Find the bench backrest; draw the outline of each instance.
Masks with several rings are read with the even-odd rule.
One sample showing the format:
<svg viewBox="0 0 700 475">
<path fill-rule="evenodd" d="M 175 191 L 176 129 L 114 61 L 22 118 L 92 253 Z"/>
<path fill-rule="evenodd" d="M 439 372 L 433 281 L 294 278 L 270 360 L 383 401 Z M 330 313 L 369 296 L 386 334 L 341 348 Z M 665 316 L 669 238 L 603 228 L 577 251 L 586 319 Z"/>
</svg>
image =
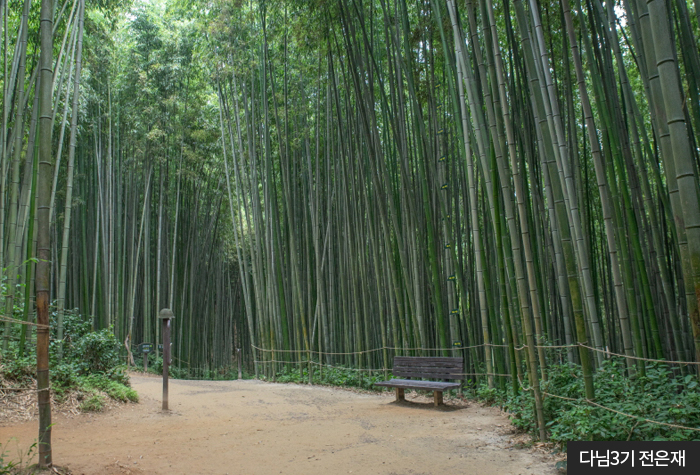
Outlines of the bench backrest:
<svg viewBox="0 0 700 475">
<path fill-rule="evenodd" d="M 442 380 L 446 379 L 455 380 L 463 380 L 463 357 L 414 357 L 396 356 L 394 358 L 393 373 L 394 377 L 415 378 L 424 378 L 434 380 Z"/>
</svg>

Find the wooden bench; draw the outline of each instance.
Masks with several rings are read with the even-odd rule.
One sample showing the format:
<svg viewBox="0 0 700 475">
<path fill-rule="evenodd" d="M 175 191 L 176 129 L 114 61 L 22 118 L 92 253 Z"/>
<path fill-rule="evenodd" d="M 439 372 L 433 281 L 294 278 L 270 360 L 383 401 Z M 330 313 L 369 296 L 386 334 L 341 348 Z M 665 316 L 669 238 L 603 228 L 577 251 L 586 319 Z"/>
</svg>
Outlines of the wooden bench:
<svg viewBox="0 0 700 475">
<path fill-rule="evenodd" d="M 462 380 L 463 358 L 459 357 L 413 357 L 395 356 L 393 366 L 393 375 L 403 377 L 407 379 L 393 379 L 375 383 L 376 386 L 393 387 L 396 391 L 396 401 L 405 400 L 404 389 L 432 390 L 434 394 L 434 406 L 443 405 L 443 391 L 460 387 L 461 383 L 437 381 L 435 380 Z M 432 380 L 415 380 L 410 378 L 423 378 Z"/>
</svg>

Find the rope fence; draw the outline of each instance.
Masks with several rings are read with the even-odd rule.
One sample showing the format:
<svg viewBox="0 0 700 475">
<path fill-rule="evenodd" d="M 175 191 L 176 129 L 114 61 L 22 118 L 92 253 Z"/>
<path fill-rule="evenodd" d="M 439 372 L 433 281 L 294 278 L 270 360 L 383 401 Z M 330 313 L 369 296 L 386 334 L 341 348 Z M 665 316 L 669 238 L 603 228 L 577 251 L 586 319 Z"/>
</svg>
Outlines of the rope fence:
<svg viewBox="0 0 700 475">
<path fill-rule="evenodd" d="M 171 360 L 175 360 L 179 361 L 185 365 L 186 365 L 186 369 L 183 365 L 181 368 L 185 369 L 189 372 L 198 372 L 215 371 L 215 370 L 211 368 L 193 367 L 190 366 L 190 362 L 177 357 L 173 355 L 171 355 Z M 171 368 L 173 367 L 171 364 Z"/>
<path fill-rule="evenodd" d="M 344 356 L 365 354 L 384 350 L 405 351 L 450 351 L 463 350 L 483 347 L 488 346 L 507 347 L 507 345 L 480 344 L 478 345 L 444 348 L 424 348 L 420 347 L 414 348 L 392 347 L 380 347 L 371 349 L 352 352 L 320 352 L 316 350 L 296 350 L 274 349 L 266 349 L 251 344 L 252 348 L 264 352 L 291 353 L 306 353 L 326 355 Z"/>
<path fill-rule="evenodd" d="M 273 360 L 254 360 L 254 363 L 263 364 L 275 363 L 280 364 L 311 364 L 328 368 L 337 369 L 342 369 L 347 371 L 364 372 L 375 372 L 377 373 L 389 371 L 391 368 L 351 368 L 320 363 L 312 360 L 295 361 Z M 456 376 L 488 376 L 511 377 L 512 375 L 508 374 L 490 373 L 452 373 Z"/>
<path fill-rule="evenodd" d="M 577 344 L 576 346 L 584 347 L 590 350 L 598 352 L 602 352 L 608 355 L 616 356 L 624 358 L 644 361 L 665 363 L 670 364 L 695 365 L 700 365 L 700 362 L 690 362 L 682 361 L 666 360 L 652 359 L 634 356 L 629 356 L 611 352 L 610 351 L 597 349 L 584 344 Z"/>
<path fill-rule="evenodd" d="M 263 364 L 277 363 L 282 364 L 307 364 L 314 363 L 316 362 L 310 361 L 293 361 L 273 360 L 254 360 L 254 363 Z"/>
<path fill-rule="evenodd" d="M 260 364 L 276 363 L 281 364 L 296 364 L 305 365 L 312 364 L 316 366 L 327 368 L 337 369 L 341 369 L 346 371 L 365 372 L 383 372 L 388 371 L 388 369 L 366 368 L 353 368 L 331 365 L 326 364 L 317 362 L 312 360 L 294 361 L 270 360 L 256 360 L 253 362 Z"/>
<path fill-rule="evenodd" d="M 32 388 L 0 388 L 0 391 L 30 391 L 41 392 L 51 389 L 49 388 L 40 389 Z"/>
<path fill-rule="evenodd" d="M 295 353 L 330 356 L 344 356 L 361 355 L 385 350 L 402 351 L 455 351 L 486 347 L 493 347 L 508 348 L 508 345 L 484 343 L 476 345 L 445 348 L 427 348 L 417 347 L 413 348 L 391 347 L 380 347 L 366 350 L 351 352 L 326 352 L 314 350 L 295 350 L 273 349 L 266 349 L 251 344 L 251 347 L 264 353 Z M 670 364 L 691 365 L 700 365 L 700 362 L 667 360 L 647 358 L 635 356 L 630 356 L 609 351 L 595 348 L 582 343 L 577 343 L 566 345 L 535 345 L 534 348 L 539 349 L 561 349 L 582 347 L 592 351 L 603 353 L 609 356 L 614 356 L 629 359 Z M 514 348 L 515 351 L 521 351 L 530 347 L 526 345 Z"/>
<path fill-rule="evenodd" d="M 390 371 L 392 368 L 353 368 L 322 363 L 311 360 L 298 360 L 294 361 L 276 360 L 255 360 L 252 362 L 259 364 L 282 364 L 305 365 L 311 364 L 327 368 L 340 369 L 347 371 L 362 372 L 375 372 L 377 373 Z M 512 374 L 490 373 L 452 373 L 456 376 L 485 376 L 508 377 L 512 377 Z"/>
<path fill-rule="evenodd" d="M 5 391 L 14 392 L 34 392 L 38 393 L 46 391 L 50 391 L 52 388 L 50 387 L 48 388 L 39 389 L 35 388 L 0 388 L 0 393 L 7 392 Z M 4 398 L 8 395 L 4 394 L 3 393 L 1 397 L 0 395 L 0 399 Z"/>
<path fill-rule="evenodd" d="M 40 324 L 38 323 L 25 321 L 16 319 L 9 317 L 4 316 L 0 316 L 0 321 L 18 324 L 33 326 L 35 326 L 39 328 L 50 328 L 50 325 Z"/>
</svg>

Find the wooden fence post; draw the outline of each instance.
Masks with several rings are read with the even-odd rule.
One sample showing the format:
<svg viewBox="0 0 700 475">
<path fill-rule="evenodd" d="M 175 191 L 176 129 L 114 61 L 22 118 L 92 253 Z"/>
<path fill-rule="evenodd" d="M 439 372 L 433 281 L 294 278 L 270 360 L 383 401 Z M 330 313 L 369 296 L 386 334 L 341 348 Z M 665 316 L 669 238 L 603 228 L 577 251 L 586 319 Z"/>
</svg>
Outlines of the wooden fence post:
<svg viewBox="0 0 700 475">
<path fill-rule="evenodd" d="M 163 350 L 163 389 L 162 410 L 167 411 L 168 409 L 168 390 L 169 366 L 171 358 L 170 339 L 171 322 L 175 317 L 171 309 L 165 308 L 159 312 L 159 318 L 162 322 Z"/>
</svg>

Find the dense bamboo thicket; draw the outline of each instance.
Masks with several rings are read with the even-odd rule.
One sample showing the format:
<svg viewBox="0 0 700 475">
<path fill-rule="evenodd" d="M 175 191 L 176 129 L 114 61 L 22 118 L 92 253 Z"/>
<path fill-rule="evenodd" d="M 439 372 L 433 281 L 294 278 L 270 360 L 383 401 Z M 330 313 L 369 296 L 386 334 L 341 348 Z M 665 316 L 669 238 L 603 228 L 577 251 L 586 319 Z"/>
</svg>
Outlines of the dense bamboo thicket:
<svg viewBox="0 0 700 475">
<path fill-rule="evenodd" d="M 56 6 L 54 34 L 53 119 L 54 168 L 50 198 L 51 226 L 51 299 L 55 306 L 54 322 L 61 337 L 63 309 L 76 308 L 92 319 L 94 329 L 111 327 L 131 354 L 140 343 L 159 340 L 158 309 L 174 307 L 177 319 L 174 337 L 178 364 L 190 371 L 193 360 L 200 372 L 230 365 L 235 351 L 234 336 L 241 332 L 239 276 L 225 220 L 220 219 L 225 199 L 216 98 L 208 84 L 207 68 L 193 59 L 200 32 L 187 25 L 156 24 L 157 13 L 135 6 L 129 20 L 117 21 L 120 5 L 90 5 L 70 0 Z M 34 6 L 23 0 L 24 14 L 3 3 L 5 40 L 4 125 L 2 218 L 5 316 L 33 321 L 33 280 L 37 234 L 34 230 L 37 183 L 36 147 L 38 106 L 37 25 L 30 21 Z M 13 336 L 11 322 L 5 318 L 3 346 L 6 350 Z M 18 345 L 20 354 L 25 353 L 25 330 Z M 165 37 L 169 29 L 177 29 L 178 36 Z"/>
<path fill-rule="evenodd" d="M 259 358 L 301 360 L 319 354 L 324 362 L 385 369 L 393 352 L 451 352 L 457 347 L 485 345 L 467 353 L 474 371 L 483 366 L 487 373 L 528 372 L 546 378 L 547 345 L 572 345 L 562 356 L 591 370 L 612 352 L 627 356 L 630 371 L 645 370 L 633 357 L 698 361 L 697 256 L 698 193 L 697 97 L 693 68 L 697 61 L 697 21 L 685 3 L 664 3 L 649 22 L 652 3 L 538 4 L 446 1 L 420 4 L 346 1 L 303 8 L 286 4 L 224 6 L 216 15 L 228 29 L 212 28 L 219 58 L 215 75 L 222 113 L 222 135 L 230 199 L 251 339 L 260 347 Z"/>
<path fill-rule="evenodd" d="M 612 353 L 626 357 L 629 374 L 645 373 L 645 359 L 699 361 L 698 275 L 698 96 L 692 70 L 698 62 L 697 19 L 683 2 L 568 3 L 506 2 L 362 2 L 347 0 L 332 5 L 280 3 L 222 5 L 210 41 L 217 46 L 216 79 L 229 198 L 250 339 L 255 346 L 256 370 L 272 377 L 288 364 L 312 374 L 331 364 L 367 371 L 388 369 L 394 354 L 453 354 L 466 356 L 465 374 L 517 392 L 523 383 L 534 393 L 541 438 L 545 436 L 540 385 L 552 363 L 581 364 L 587 399 L 594 400 L 593 372 Z"/>
<path fill-rule="evenodd" d="M 166 306 L 175 310 L 174 363 L 192 376 L 207 376 L 230 365 L 239 346 L 252 373 L 269 377 L 293 369 L 311 380 L 328 365 L 385 373 L 394 355 L 463 355 L 466 378 L 492 387 L 533 390 L 541 438 L 545 437 L 541 387 L 553 363 L 581 365 L 588 400 L 595 400 L 593 374 L 613 353 L 625 359 L 629 376 L 645 374 L 645 359 L 700 363 L 700 4 L 676 0 L 570 1 L 477 0 L 199 1 L 126 5 L 69 0 L 54 7 L 53 150 L 56 164 L 51 197 L 52 289 L 60 328 L 62 309 L 76 307 L 93 316 L 95 328 L 112 327 L 126 347 L 158 339 L 157 311 Z M 32 320 L 37 173 L 36 124 L 39 116 L 38 26 L 30 0 L 3 1 L 3 102 L 0 249 L 5 281 L 5 315 Z M 7 349 L 13 323 L 5 320 L 4 345 Z M 693 372 L 697 366 L 677 364 L 674 372 Z"/>
</svg>

